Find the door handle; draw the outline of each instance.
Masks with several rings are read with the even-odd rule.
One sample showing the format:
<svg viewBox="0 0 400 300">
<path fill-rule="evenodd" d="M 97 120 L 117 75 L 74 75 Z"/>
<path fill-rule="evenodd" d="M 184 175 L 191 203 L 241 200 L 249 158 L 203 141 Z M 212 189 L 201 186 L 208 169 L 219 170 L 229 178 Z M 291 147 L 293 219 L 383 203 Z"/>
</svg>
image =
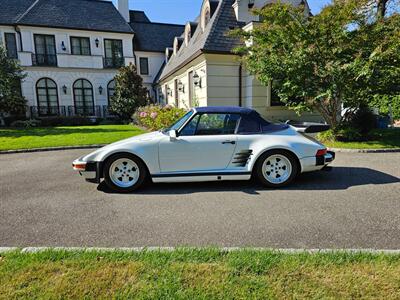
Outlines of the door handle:
<svg viewBox="0 0 400 300">
<path fill-rule="evenodd" d="M 225 141 L 221 143 L 224 144 L 230 144 L 235 145 L 236 143 L 236 141 Z"/>
</svg>

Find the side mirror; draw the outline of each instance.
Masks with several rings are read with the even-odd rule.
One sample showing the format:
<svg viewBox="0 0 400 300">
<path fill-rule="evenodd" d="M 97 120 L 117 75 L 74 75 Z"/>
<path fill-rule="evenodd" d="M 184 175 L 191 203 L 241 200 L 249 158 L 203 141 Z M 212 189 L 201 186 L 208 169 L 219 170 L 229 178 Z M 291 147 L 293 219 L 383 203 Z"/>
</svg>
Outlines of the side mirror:
<svg viewBox="0 0 400 300">
<path fill-rule="evenodd" d="M 171 140 L 176 140 L 177 138 L 177 134 L 176 130 L 171 130 L 170 129 L 169 134 Z"/>
</svg>

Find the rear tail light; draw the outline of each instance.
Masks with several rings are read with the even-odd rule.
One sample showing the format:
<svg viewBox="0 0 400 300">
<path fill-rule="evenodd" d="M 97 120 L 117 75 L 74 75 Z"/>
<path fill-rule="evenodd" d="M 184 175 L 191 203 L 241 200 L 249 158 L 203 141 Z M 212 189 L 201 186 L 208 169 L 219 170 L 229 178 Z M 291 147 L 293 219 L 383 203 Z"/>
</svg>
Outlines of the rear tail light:
<svg viewBox="0 0 400 300">
<path fill-rule="evenodd" d="M 323 156 L 327 154 L 327 149 L 321 149 L 317 151 L 316 156 Z"/>
<path fill-rule="evenodd" d="M 79 171 L 85 171 L 86 167 L 86 164 L 73 164 L 73 169 Z"/>
</svg>

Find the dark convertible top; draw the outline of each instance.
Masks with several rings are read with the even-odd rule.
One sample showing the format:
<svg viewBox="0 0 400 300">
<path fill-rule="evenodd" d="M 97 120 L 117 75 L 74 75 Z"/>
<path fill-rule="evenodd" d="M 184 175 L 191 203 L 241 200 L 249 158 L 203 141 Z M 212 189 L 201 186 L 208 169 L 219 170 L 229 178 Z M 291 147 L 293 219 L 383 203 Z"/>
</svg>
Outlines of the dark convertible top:
<svg viewBox="0 0 400 300">
<path fill-rule="evenodd" d="M 249 134 L 266 133 L 270 133 L 284 130 L 290 127 L 286 124 L 273 124 L 269 122 L 262 118 L 260 114 L 254 110 L 249 108 L 238 107 L 224 106 L 214 107 L 210 107 L 201 107 L 195 108 L 196 112 L 201 113 L 219 113 L 236 114 L 240 114 L 241 118 L 237 132 L 239 134 Z"/>
</svg>

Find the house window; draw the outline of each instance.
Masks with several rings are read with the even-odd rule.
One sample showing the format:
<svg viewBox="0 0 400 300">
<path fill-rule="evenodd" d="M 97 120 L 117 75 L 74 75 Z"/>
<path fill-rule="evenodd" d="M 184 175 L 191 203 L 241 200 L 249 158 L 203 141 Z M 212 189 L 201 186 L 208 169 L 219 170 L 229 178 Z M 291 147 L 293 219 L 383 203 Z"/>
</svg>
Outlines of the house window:
<svg viewBox="0 0 400 300">
<path fill-rule="evenodd" d="M 89 38 L 83 37 L 71 37 L 71 53 L 74 55 L 91 55 L 90 40 Z"/>
<path fill-rule="evenodd" d="M 112 99 L 113 95 L 114 97 L 115 91 L 115 80 L 111 80 L 108 84 L 107 86 L 108 98 L 108 103 L 110 106 Z"/>
<path fill-rule="evenodd" d="M 5 33 L 5 41 L 7 53 L 7 55 L 9 58 L 13 58 L 17 59 L 18 57 L 17 50 L 16 35 L 13 33 Z"/>
<path fill-rule="evenodd" d="M 105 50 L 105 65 L 104 63 L 105 68 L 119 68 L 123 66 L 124 64 L 123 49 L 122 40 L 106 39 L 104 40 Z"/>
<path fill-rule="evenodd" d="M 94 115 L 94 106 L 93 89 L 92 85 L 88 80 L 84 79 L 78 79 L 73 85 L 74 101 L 75 107 L 75 111 L 77 115 L 82 115 L 86 116 L 90 115 Z"/>
<path fill-rule="evenodd" d="M 148 58 L 142 57 L 140 59 L 140 74 L 143 75 L 149 75 L 149 69 Z"/>
<path fill-rule="evenodd" d="M 59 111 L 58 92 L 56 83 L 51 79 L 47 78 L 43 78 L 37 81 L 36 88 L 38 107 L 38 111 L 40 116 L 44 116 L 57 115 Z"/>
<path fill-rule="evenodd" d="M 52 35 L 34 35 L 35 51 L 34 61 L 34 65 L 43 66 L 57 66 L 57 61 L 55 41 L 55 37 Z"/>
<path fill-rule="evenodd" d="M 285 106 L 285 103 L 282 102 L 281 99 L 278 94 L 276 90 L 272 86 L 271 89 L 271 106 Z"/>
</svg>

